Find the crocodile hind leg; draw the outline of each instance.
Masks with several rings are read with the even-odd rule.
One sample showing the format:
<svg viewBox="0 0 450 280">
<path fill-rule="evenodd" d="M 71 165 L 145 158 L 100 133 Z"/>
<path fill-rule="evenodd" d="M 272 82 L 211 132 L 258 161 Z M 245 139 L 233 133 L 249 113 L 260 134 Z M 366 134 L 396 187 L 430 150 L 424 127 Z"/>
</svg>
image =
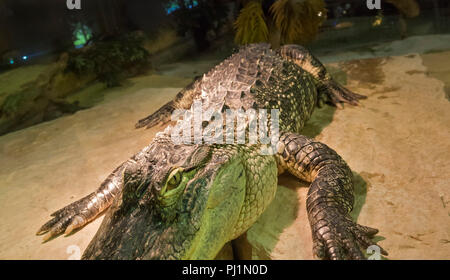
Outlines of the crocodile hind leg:
<svg viewBox="0 0 450 280">
<path fill-rule="evenodd" d="M 280 168 L 289 172 L 300 179 L 311 183 L 308 193 L 306 204 L 308 216 L 312 231 L 314 255 L 323 259 L 364 259 L 364 255 L 361 250 L 371 245 L 377 245 L 370 238 L 376 234 L 378 230 L 360 225 L 354 222 L 349 215 L 353 207 L 354 198 L 353 189 L 353 176 L 351 170 L 337 153 L 325 145 L 303 136 L 292 133 L 283 133 L 280 138 L 278 146 L 278 160 Z M 380 248 L 383 254 L 387 255 L 387 252 Z"/>
<path fill-rule="evenodd" d="M 159 109 L 155 112 L 145 118 L 138 121 L 135 125 L 136 128 L 140 128 L 144 127 L 149 128 L 153 127 L 159 124 L 165 124 L 171 121 L 171 117 L 173 112 L 177 109 L 189 109 L 192 105 L 195 93 L 199 83 L 202 77 L 195 77 L 194 81 L 181 91 L 177 94 L 175 98 L 164 105 Z"/>
<path fill-rule="evenodd" d="M 135 164 L 135 160 L 131 159 L 120 166 L 111 174 L 107 178 L 96 191 L 77 201 L 51 214 L 54 218 L 43 225 L 36 234 L 41 235 L 45 234 L 44 241 L 47 241 L 64 233 L 67 235 L 82 227 L 96 218 L 113 203 L 114 199 L 121 190 L 124 184 L 124 173 L 126 169 Z"/>
<path fill-rule="evenodd" d="M 367 98 L 365 96 L 355 93 L 337 83 L 327 71 L 323 64 L 316 58 L 304 47 L 297 45 L 283 45 L 279 51 L 280 55 L 284 58 L 295 63 L 314 77 L 317 82 L 317 86 L 319 93 L 319 99 L 323 99 L 323 97 L 328 97 L 333 104 L 337 106 L 342 106 L 343 103 L 348 103 L 354 105 L 358 105 L 358 100 Z"/>
</svg>

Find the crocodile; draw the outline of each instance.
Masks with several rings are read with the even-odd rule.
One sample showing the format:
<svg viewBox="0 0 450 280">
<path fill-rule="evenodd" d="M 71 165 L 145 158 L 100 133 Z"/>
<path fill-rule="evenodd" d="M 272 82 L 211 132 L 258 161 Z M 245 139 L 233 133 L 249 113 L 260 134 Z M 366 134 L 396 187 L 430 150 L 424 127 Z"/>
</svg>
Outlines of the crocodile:
<svg viewBox="0 0 450 280">
<path fill-rule="evenodd" d="M 257 109 L 278 110 L 279 135 L 275 140 L 272 153 L 262 153 L 263 149 L 272 145 L 258 141 L 249 145 L 247 130 L 245 143 L 175 142 L 172 137 L 175 127 L 173 123 L 157 134 L 150 144 L 114 170 L 95 192 L 53 213 L 52 218 L 37 231 L 47 241 L 60 235 L 74 233 L 106 211 L 102 224 L 83 254 L 82 259 L 214 259 L 224 244 L 237 238 L 249 229 L 272 201 L 276 193 L 278 176 L 285 171 L 310 184 L 306 204 L 312 234 L 314 255 L 320 259 L 365 259 L 363 249 L 376 244 L 372 238 L 378 233 L 377 229 L 357 224 L 349 215 L 354 202 L 353 175 L 348 165 L 337 153 L 325 144 L 301 135 L 301 131 L 316 106 L 327 102 L 337 105 L 349 104 L 356 105 L 364 96 L 355 93 L 337 83 L 318 60 L 304 47 L 297 45 L 285 45 L 274 51 L 268 44 L 260 43 L 242 47 L 228 58 L 178 93 L 175 98 L 136 124 L 137 128 L 154 126 L 172 121 L 191 131 L 190 123 L 171 119 L 176 110 L 192 111 L 195 103 L 201 101 L 202 109 L 210 109 L 221 114 L 228 110 L 246 110 Z M 208 128 L 213 118 L 202 122 L 202 127 Z M 380 247 L 383 254 L 388 254 Z"/>
</svg>

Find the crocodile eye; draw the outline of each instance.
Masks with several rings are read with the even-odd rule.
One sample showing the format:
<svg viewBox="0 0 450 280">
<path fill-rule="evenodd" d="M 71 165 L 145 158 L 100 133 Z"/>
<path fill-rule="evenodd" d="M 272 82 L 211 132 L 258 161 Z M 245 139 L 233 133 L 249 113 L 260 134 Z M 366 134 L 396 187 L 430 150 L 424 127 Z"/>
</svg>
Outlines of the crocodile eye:
<svg viewBox="0 0 450 280">
<path fill-rule="evenodd" d="M 186 183 L 184 178 L 185 174 L 183 168 L 177 168 L 172 171 L 167 178 L 166 182 L 164 186 L 160 192 L 160 196 L 159 199 L 163 206 L 167 207 L 176 203 L 177 199 L 184 189 Z"/>
<path fill-rule="evenodd" d="M 167 178 L 165 185 L 161 191 L 161 195 L 166 195 L 172 191 L 176 190 L 181 184 L 183 180 L 184 169 L 182 168 L 177 168 L 173 170 L 172 170 L 168 177 Z"/>
<path fill-rule="evenodd" d="M 174 174 L 172 176 L 169 180 L 167 184 L 166 192 L 174 189 L 180 184 L 182 176 L 180 170 L 176 170 L 178 171 Z"/>
</svg>

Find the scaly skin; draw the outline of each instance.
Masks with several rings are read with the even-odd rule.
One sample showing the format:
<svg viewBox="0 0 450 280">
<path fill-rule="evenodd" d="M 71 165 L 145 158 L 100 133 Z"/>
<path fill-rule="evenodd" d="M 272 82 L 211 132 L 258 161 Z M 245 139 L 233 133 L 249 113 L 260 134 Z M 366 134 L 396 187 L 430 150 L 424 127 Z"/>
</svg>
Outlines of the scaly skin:
<svg viewBox="0 0 450 280">
<path fill-rule="evenodd" d="M 344 161 L 329 147 L 299 134 L 305 123 L 311 115 L 316 104 L 321 100 L 329 100 L 334 104 L 349 103 L 355 105 L 363 96 L 355 94 L 336 83 L 326 71 L 322 64 L 305 49 L 295 45 L 284 46 L 275 53 L 265 43 L 245 47 L 184 89 L 175 98 L 153 114 L 137 123 L 135 127 L 152 126 L 170 121 L 170 117 L 176 109 L 194 109 L 193 100 L 201 100 L 203 109 L 223 113 L 228 109 L 278 109 L 281 135 L 276 144 L 276 154 L 264 154 L 260 151 L 266 147 L 260 143 L 243 145 L 233 144 L 175 144 L 170 137 L 174 128 L 170 126 L 156 136 L 152 143 L 114 171 L 96 192 L 54 213 L 54 218 L 40 229 L 39 234 L 47 233 L 46 239 L 53 238 L 63 232 L 67 234 L 89 222 L 109 206 L 106 216 L 98 232 L 84 253 L 83 258 L 88 259 L 213 259 L 225 243 L 236 238 L 247 230 L 265 210 L 275 196 L 278 174 L 286 171 L 311 184 L 307 200 L 307 209 L 313 235 L 315 256 L 326 259 L 364 259 L 361 249 L 373 244 L 370 238 L 377 230 L 355 224 L 348 215 L 353 205 L 353 190 L 352 173 Z M 207 132 L 213 122 L 203 123 Z M 176 125 L 187 125 L 190 130 L 190 125 L 180 121 Z"/>
</svg>

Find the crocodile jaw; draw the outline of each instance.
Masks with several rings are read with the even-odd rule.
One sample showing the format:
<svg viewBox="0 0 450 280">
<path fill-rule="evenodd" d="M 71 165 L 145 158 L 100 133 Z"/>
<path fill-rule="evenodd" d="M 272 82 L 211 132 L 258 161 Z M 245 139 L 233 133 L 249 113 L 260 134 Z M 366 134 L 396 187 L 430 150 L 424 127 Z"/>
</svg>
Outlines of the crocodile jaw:
<svg viewBox="0 0 450 280">
<path fill-rule="evenodd" d="M 191 260 L 213 259 L 217 254 L 226 242 L 231 240 L 234 228 L 237 224 L 244 201 L 246 192 L 246 178 L 243 163 L 239 160 L 233 160 L 218 170 L 214 181 L 210 190 L 204 213 L 201 219 L 201 225 L 190 246 L 183 258 Z"/>
<path fill-rule="evenodd" d="M 100 228 L 83 255 L 83 259 L 213 259 L 226 242 L 230 240 L 245 198 L 246 177 L 243 165 L 235 150 L 224 152 L 217 148 L 206 165 L 196 171 L 195 175 L 188 183 L 185 190 L 178 200 L 173 220 L 165 220 L 161 214 L 163 210 L 154 195 L 138 202 L 124 203 L 123 194 L 117 199 L 108 212 Z"/>
</svg>

